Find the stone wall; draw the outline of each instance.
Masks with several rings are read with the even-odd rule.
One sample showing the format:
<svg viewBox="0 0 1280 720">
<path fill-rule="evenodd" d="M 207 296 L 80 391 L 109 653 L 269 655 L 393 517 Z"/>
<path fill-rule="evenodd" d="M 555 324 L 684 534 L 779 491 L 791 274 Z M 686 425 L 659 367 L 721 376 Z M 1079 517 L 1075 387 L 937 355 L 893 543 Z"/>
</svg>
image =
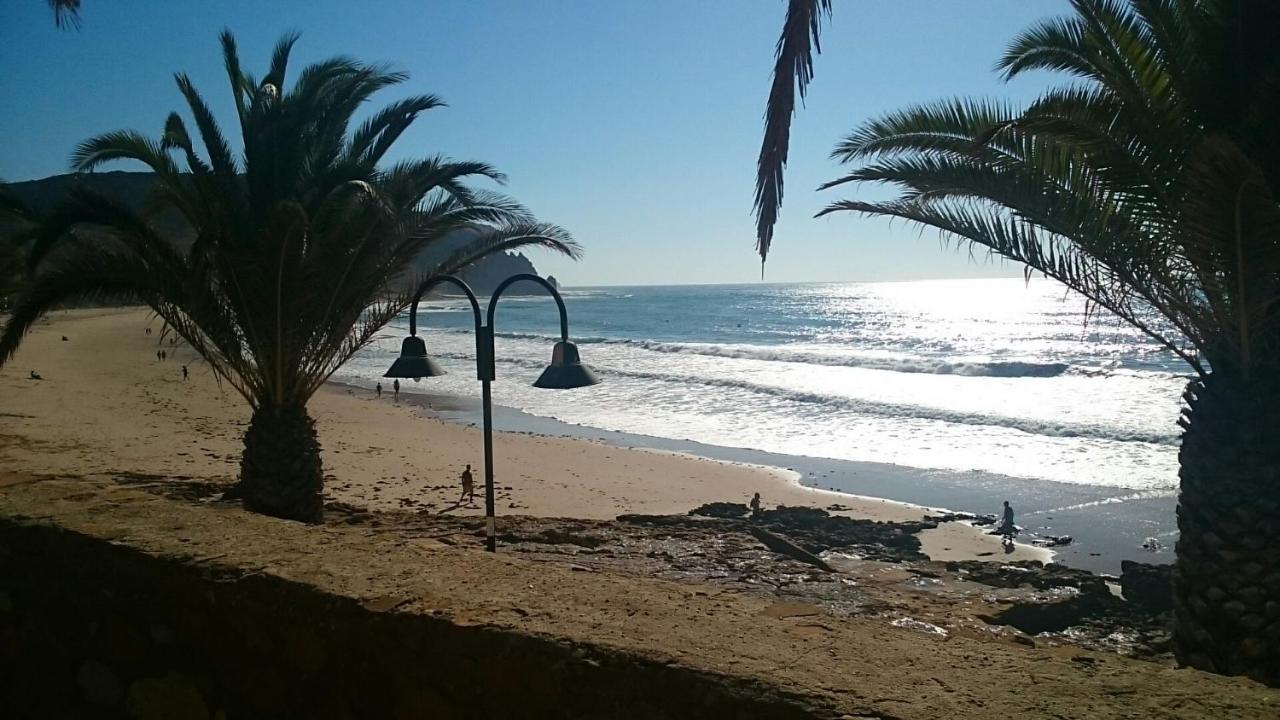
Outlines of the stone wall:
<svg viewBox="0 0 1280 720">
<path fill-rule="evenodd" d="M 6 718 L 241 718 L 260 717 L 355 718 L 796 718 L 813 716 L 796 701 L 769 690 L 630 655 L 565 644 L 554 639 L 479 626 L 464 626 L 436 616 L 397 612 L 394 601 L 362 603 L 273 576 L 218 567 L 215 559 L 204 563 L 150 555 L 124 545 L 28 521 L 0 518 L 0 705 Z"/>
</svg>

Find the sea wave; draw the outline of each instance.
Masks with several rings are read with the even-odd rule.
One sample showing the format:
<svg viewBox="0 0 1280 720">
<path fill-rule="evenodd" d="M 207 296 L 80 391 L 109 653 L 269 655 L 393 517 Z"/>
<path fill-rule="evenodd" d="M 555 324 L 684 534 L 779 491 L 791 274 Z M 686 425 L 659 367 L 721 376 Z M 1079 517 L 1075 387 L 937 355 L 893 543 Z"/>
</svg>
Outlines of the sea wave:
<svg viewBox="0 0 1280 720">
<path fill-rule="evenodd" d="M 787 388 L 734 378 L 680 375 L 595 366 L 601 375 L 626 377 L 639 380 L 733 389 L 815 407 L 824 413 L 836 410 L 890 419 L 935 421 L 956 424 L 1003 428 L 1041 436 L 1094 439 L 1118 442 L 1131 442 L 1176 446 L 1180 440 L 1177 431 L 1154 432 L 1110 426 L 1065 422 L 978 412 L 967 412 L 949 409 L 862 399 L 845 396 Z M 499 357 L 498 362 L 534 369 L 544 367 L 540 361 L 525 358 Z M 441 357 L 465 359 L 471 356 L 463 354 L 441 353 Z"/>
<path fill-rule="evenodd" d="M 940 374 L 981 377 L 1056 377 L 1074 369 L 1069 363 L 1013 360 L 953 360 L 919 357 L 850 355 L 789 349 L 785 346 L 768 346 L 671 342 L 594 337 L 573 338 L 578 345 L 593 344 L 620 345 L 654 352 L 843 367 L 851 367 L 909 373 Z M 541 334 L 497 332 L 495 337 L 521 340 L 554 341 L 559 337 Z M 1080 368 L 1081 373 L 1096 373 L 1106 369 L 1098 368 Z M 443 329 L 450 333 L 466 333 L 471 331 L 459 329 Z"/>
</svg>

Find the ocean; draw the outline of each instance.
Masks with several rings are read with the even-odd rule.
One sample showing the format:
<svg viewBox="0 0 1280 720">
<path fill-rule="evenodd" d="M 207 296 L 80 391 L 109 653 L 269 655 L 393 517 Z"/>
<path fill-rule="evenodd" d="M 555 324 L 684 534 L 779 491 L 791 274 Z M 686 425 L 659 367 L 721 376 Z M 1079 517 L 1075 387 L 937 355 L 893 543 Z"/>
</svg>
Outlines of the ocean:
<svg viewBox="0 0 1280 720">
<path fill-rule="evenodd" d="M 1153 536 L 1161 547 L 1171 545 L 1177 473 L 1180 397 L 1190 371 L 1181 361 L 1144 335 L 1102 312 L 1090 312 L 1084 298 L 1047 279 L 947 279 L 909 282 L 571 288 L 564 290 L 572 339 L 579 344 L 583 360 L 605 380 L 599 387 L 553 392 L 531 387 L 559 334 L 554 304 L 547 296 L 508 296 L 500 301 L 496 322 L 497 375 L 494 402 L 528 416 L 631 435 L 831 463 L 805 474 L 809 484 L 931 505 L 960 501 L 985 505 L 1014 494 L 1027 509 L 1044 517 L 1090 514 L 1087 508 L 1129 503 L 1134 523 L 1109 544 L 1140 545 Z M 476 396 L 470 309 L 461 298 L 445 297 L 423 303 L 418 324 L 431 352 L 451 374 L 405 385 L 405 391 L 464 397 Z M 356 385 L 372 385 L 398 353 L 408 323 L 403 316 L 335 377 Z M 894 469 L 914 482 L 850 479 L 859 463 Z M 1124 513 L 1109 507 L 1107 523 L 1126 522 Z M 1042 527 L 1062 531 L 1061 520 Z"/>
</svg>

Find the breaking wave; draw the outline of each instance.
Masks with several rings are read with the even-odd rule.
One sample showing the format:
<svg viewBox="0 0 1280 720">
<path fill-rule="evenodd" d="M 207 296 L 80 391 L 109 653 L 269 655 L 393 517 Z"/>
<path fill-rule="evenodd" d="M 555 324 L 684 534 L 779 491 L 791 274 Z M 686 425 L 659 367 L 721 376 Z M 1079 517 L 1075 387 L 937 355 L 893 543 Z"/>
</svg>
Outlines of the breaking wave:
<svg viewBox="0 0 1280 720">
<path fill-rule="evenodd" d="M 670 342 L 592 337 L 572 338 L 578 345 L 595 344 L 626 346 L 654 352 L 740 359 L 869 369 L 908 373 L 941 374 L 980 377 L 1056 377 L 1074 369 L 1069 363 L 1008 360 L 952 360 L 917 357 L 895 357 L 826 353 L 790 349 L 785 346 L 767 346 Z M 497 332 L 496 338 L 553 342 L 560 338 L 541 334 Z M 448 333 L 468 333 L 470 330 L 444 329 Z M 1081 368 L 1081 372 L 1096 373 L 1101 370 Z"/>
</svg>

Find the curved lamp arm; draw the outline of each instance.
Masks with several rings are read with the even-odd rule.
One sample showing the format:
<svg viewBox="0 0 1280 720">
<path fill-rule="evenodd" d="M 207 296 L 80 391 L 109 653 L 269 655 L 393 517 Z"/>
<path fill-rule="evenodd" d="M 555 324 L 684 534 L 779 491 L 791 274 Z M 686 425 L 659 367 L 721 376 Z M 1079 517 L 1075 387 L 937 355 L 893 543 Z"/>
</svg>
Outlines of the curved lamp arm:
<svg viewBox="0 0 1280 720">
<path fill-rule="evenodd" d="M 526 273 L 510 276 L 496 287 L 488 306 L 487 317 L 487 325 L 492 330 L 494 323 L 497 302 L 504 291 L 515 282 L 526 280 L 542 285 L 553 297 L 558 307 L 561 328 L 562 342 L 569 342 L 567 312 L 563 299 L 554 286 L 538 275 Z M 477 309 L 477 323 L 479 322 Z"/>
<path fill-rule="evenodd" d="M 479 303 L 471 288 L 462 280 L 452 275 L 435 275 L 427 278 L 419 286 L 415 294 L 410 311 L 409 328 L 411 336 L 416 336 L 416 320 L 419 302 L 429 289 L 438 284 L 444 282 L 450 283 L 461 289 L 468 299 L 472 307 L 476 329 L 481 328 L 481 312 Z M 489 318 L 492 323 L 492 311 Z"/>
</svg>

